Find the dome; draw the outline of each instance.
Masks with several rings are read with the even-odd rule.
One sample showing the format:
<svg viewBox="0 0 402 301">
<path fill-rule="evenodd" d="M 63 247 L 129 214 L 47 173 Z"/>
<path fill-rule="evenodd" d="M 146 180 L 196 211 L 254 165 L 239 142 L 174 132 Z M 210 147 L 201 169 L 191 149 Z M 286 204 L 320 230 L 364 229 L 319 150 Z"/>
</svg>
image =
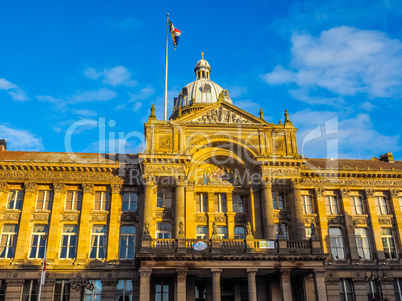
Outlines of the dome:
<svg viewBox="0 0 402 301">
<path fill-rule="evenodd" d="M 214 82 L 210 80 L 210 76 L 211 68 L 209 63 L 203 58 L 204 54 L 202 53 L 202 58 L 196 64 L 194 71 L 196 75 L 196 80 L 183 88 L 174 102 L 175 109 L 176 111 L 180 105 L 182 109 L 183 108 L 194 105 L 210 104 L 218 102 L 219 96 L 223 91 L 224 100 L 232 104 L 232 100 L 230 99 L 229 92 Z"/>
</svg>

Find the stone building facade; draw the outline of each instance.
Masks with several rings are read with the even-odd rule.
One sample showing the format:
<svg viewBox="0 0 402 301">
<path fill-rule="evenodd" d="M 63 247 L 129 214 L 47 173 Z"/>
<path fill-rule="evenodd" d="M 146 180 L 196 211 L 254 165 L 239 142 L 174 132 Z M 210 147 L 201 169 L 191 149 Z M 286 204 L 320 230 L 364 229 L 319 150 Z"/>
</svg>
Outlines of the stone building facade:
<svg viewBox="0 0 402 301">
<path fill-rule="evenodd" d="M 86 300 L 215 300 L 251 301 L 260 300 L 366 300 L 375 299 L 402 300 L 401 242 L 402 234 L 402 161 L 395 161 L 390 153 L 371 160 L 342 160 L 308 159 L 300 156 L 297 149 L 296 130 L 286 111 L 284 123 L 274 124 L 265 121 L 262 110 L 257 117 L 233 105 L 229 92 L 210 80 L 211 67 L 206 60 L 202 59 L 195 66 L 196 81 L 184 87 L 175 101 L 175 107 L 169 121 L 156 120 L 153 108 L 145 128 L 146 147 L 143 153 L 134 155 L 49 153 L 7 151 L 5 141 L 0 141 L 0 300 L 36 300 L 43 259 L 46 252 L 47 270 L 41 296 L 41 300 L 80 300 L 80 292 L 76 276 L 89 277 L 94 290 L 83 290 Z"/>
</svg>

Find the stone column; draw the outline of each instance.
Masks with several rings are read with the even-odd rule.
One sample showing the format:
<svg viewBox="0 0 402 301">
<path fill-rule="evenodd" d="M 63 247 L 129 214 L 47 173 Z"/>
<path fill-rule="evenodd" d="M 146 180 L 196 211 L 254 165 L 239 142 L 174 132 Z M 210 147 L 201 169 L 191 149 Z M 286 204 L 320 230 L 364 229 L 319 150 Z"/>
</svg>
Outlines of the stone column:
<svg viewBox="0 0 402 301">
<path fill-rule="evenodd" d="M 0 182 L 0 200 L 5 200 L 1 202 L 0 207 L 0 211 L 3 212 L 6 210 L 7 202 L 7 196 L 9 191 L 8 186 L 6 182 Z"/>
<path fill-rule="evenodd" d="M 151 238 L 152 220 L 153 195 L 154 186 L 155 184 L 153 180 L 147 178 L 144 184 L 145 184 L 145 188 L 144 207 L 144 232 L 143 238 Z"/>
<path fill-rule="evenodd" d="M 380 260 L 385 260 L 384 250 L 381 237 L 381 230 L 376 209 L 374 195 L 374 190 L 372 189 L 366 189 L 365 192 L 366 197 L 367 201 L 368 212 L 370 217 L 372 228 L 374 239 L 375 248 L 377 255 L 377 259 Z"/>
<path fill-rule="evenodd" d="M 15 261 L 22 261 L 28 257 L 30 241 L 31 231 L 31 225 L 30 221 L 31 219 L 31 215 L 34 210 L 36 202 L 37 190 L 37 184 L 32 182 L 28 182 L 24 183 L 25 189 L 23 204 L 20 216 L 19 230 L 18 235 L 16 247 L 15 257 Z"/>
<path fill-rule="evenodd" d="M 58 257 L 58 253 L 60 248 L 61 230 L 61 224 L 60 226 L 61 217 L 60 213 L 64 206 L 65 202 L 65 184 L 61 183 L 53 183 L 54 190 L 53 203 L 52 207 L 51 218 L 50 222 L 48 239 L 47 250 L 47 262 L 54 262 Z"/>
<path fill-rule="evenodd" d="M 6 280 L 6 285 L 5 300 L 20 300 L 21 296 L 21 292 L 23 288 L 24 280 L 15 280 L 9 279 L 11 280 Z"/>
<path fill-rule="evenodd" d="M 304 284 L 306 297 L 306 301 L 315 301 L 320 299 L 316 298 L 316 292 L 314 280 L 314 276 L 311 274 L 307 274 L 305 275 L 304 276 Z"/>
<path fill-rule="evenodd" d="M 304 214 L 302 197 L 301 192 L 301 188 L 298 180 L 292 180 L 293 192 L 294 203 L 293 210 L 291 210 L 292 218 L 293 231 L 292 231 L 294 235 L 298 240 L 302 240 L 305 239 L 305 231 Z"/>
<path fill-rule="evenodd" d="M 325 270 L 314 270 L 315 278 L 315 288 L 316 296 L 317 300 L 323 301 L 327 301 L 326 283 L 325 280 Z"/>
<path fill-rule="evenodd" d="M 350 189 L 341 189 L 339 192 L 339 197 L 340 197 L 343 204 L 342 205 L 344 211 L 345 223 L 347 230 L 346 237 L 348 241 L 349 245 L 350 258 L 354 261 L 360 261 L 359 254 L 358 256 L 355 234 L 354 229 L 355 229 L 353 221 L 353 219 L 350 202 Z M 330 242 L 328 242 L 328 246 L 330 247 Z M 345 243 L 346 245 L 346 240 Z"/>
<path fill-rule="evenodd" d="M 228 239 L 234 239 L 234 234 L 235 218 L 235 214 L 233 211 L 233 194 L 231 193 L 226 193 L 227 203 L 227 209 L 226 213 L 227 219 Z"/>
<path fill-rule="evenodd" d="M 259 193 L 260 188 L 254 185 L 250 187 L 249 200 L 249 209 L 250 223 L 252 228 L 252 232 L 256 238 L 263 238 L 262 231 L 263 217 L 260 198 Z"/>
<path fill-rule="evenodd" d="M 324 253 L 328 253 L 329 238 L 328 229 L 328 222 L 326 214 L 325 198 L 324 193 L 324 188 L 316 188 L 315 191 L 317 202 L 318 219 L 319 223 L 319 232 L 321 233 L 317 233 L 317 236 L 319 236 L 321 244 L 322 252 Z"/>
<path fill-rule="evenodd" d="M 280 272 L 280 281 L 282 297 L 282 301 L 292 301 L 292 297 L 291 282 L 290 277 L 291 269 L 281 269 Z"/>
<path fill-rule="evenodd" d="M 264 230 L 264 234 L 266 239 L 271 239 L 271 240 L 275 239 L 275 230 L 273 206 L 272 193 L 272 183 L 270 179 L 266 179 L 263 184 L 262 190 L 263 208 L 264 215 L 263 218 Z"/>
<path fill-rule="evenodd" d="M 258 269 L 247 269 L 248 279 L 248 289 L 249 301 L 257 301 L 257 297 L 256 280 L 256 274 L 258 271 Z"/>
<path fill-rule="evenodd" d="M 94 184 L 84 183 L 83 182 L 82 187 L 83 193 L 80 218 L 79 229 L 77 252 L 76 258 L 78 263 L 84 263 L 88 258 L 90 242 L 91 232 L 89 221 L 90 219 L 90 213 L 93 209 L 94 203 Z"/>
<path fill-rule="evenodd" d="M 115 301 L 116 297 L 116 286 L 118 281 L 114 279 L 112 279 L 108 278 L 110 279 L 105 279 L 101 280 L 102 285 L 101 300 L 104 301 Z"/>
<path fill-rule="evenodd" d="M 175 229 L 176 237 L 179 238 L 185 238 L 185 232 L 184 234 L 185 224 L 185 184 L 183 180 L 184 179 L 178 179 L 177 182 L 176 187 L 176 191 L 175 195 L 176 199 L 175 210 Z"/>
<path fill-rule="evenodd" d="M 122 184 L 111 184 L 111 202 L 109 212 L 108 238 L 107 243 L 108 241 L 107 250 L 107 260 L 109 261 L 118 260 L 119 256 L 120 220 L 120 214 L 122 203 L 121 192 Z"/>
<path fill-rule="evenodd" d="M 188 270 L 186 269 L 176 269 L 177 277 L 177 287 L 176 292 L 177 296 L 176 300 L 186 300 L 186 279 Z"/>
<path fill-rule="evenodd" d="M 142 268 L 139 269 L 140 279 L 140 296 L 139 301 L 149 301 L 150 299 L 150 280 L 152 272 L 152 269 Z"/>
<path fill-rule="evenodd" d="M 213 298 L 213 301 L 221 301 L 221 289 L 220 276 L 222 272 L 222 269 L 211 269 L 212 277 Z"/>
<path fill-rule="evenodd" d="M 396 227 L 395 232 L 395 237 L 399 237 L 396 239 L 396 244 L 398 244 L 397 241 L 402 242 L 402 213 L 401 208 L 399 202 L 399 191 L 395 189 L 393 189 L 389 191 L 390 203 L 392 203 L 393 210 Z"/>
</svg>

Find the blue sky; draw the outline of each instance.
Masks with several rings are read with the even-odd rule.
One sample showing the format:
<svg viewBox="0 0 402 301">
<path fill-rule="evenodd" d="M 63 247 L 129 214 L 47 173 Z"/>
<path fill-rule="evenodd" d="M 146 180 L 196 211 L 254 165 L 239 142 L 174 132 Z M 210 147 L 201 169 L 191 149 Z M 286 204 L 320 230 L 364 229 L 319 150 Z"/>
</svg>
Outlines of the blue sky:
<svg viewBox="0 0 402 301">
<path fill-rule="evenodd" d="M 278 123 L 286 108 L 295 126 L 299 128 L 299 152 L 308 157 L 371 158 L 392 151 L 397 160 L 402 158 L 401 124 L 402 64 L 402 2 L 398 0 L 380 1 L 318 1 L 229 1 L 192 3 L 187 1 L 15 1 L 2 2 L 0 9 L 0 98 L 2 105 L 0 124 L 0 137 L 8 140 L 8 150 L 96 152 L 100 149 L 107 152 L 123 151 L 133 153 L 139 150 L 144 123 L 149 115 L 151 104 L 155 104 L 158 118 L 163 119 L 163 107 L 166 13 L 170 13 L 171 21 L 182 33 L 178 48 L 175 52 L 169 39 L 169 116 L 172 110 L 173 99 L 185 85 L 194 80 L 194 66 L 203 51 L 212 68 L 211 79 L 228 90 L 236 105 L 256 115 L 262 107 L 266 120 Z M 70 149 L 65 146 L 66 134 L 72 133 Z"/>
</svg>

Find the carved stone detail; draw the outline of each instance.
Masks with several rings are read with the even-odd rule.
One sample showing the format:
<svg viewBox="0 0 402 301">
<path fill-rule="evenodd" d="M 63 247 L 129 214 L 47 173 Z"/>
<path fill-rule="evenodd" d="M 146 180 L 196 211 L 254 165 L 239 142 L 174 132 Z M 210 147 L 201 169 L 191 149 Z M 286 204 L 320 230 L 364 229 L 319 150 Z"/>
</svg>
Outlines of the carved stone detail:
<svg viewBox="0 0 402 301">
<path fill-rule="evenodd" d="M 185 171 L 185 167 L 181 165 L 175 165 L 159 164 L 153 165 L 145 164 L 144 167 L 144 171 L 147 172 L 156 172 L 175 173 L 184 173 Z"/>
<path fill-rule="evenodd" d="M 172 218 L 173 215 L 172 212 L 168 211 L 157 211 L 159 212 L 155 212 L 155 216 L 157 217 L 168 218 Z"/>
<path fill-rule="evenodd" d="M 339 285 L 339 281 L 341 280 L 338 279 L 326 279 L 325 283 L 328 285 Z"/>
<path fill-rule="evenodd" d="M 227 219 L 226 216 L 215 216 L 215 221 L 218 222 L 226 223 Z"/>
<path fill-rule="evenodd" d="M 331 224 L 343 224 L 344 222 L 344 217 L 342 216 L 335 216 L 337 217 L 329 218 L 328 219 L 328 223 Z"/>
<path fill-rule="evenodd" d="M 211 92 L 211 86 L 208 84 L 204 84 L 201 89 L 202 92 L 209 93 Z"/>
<path fill-rule="evenodd" d="M 304 279 L 308 281 L 313 281 L 314 279 L 314 275 L 312 274 L 306 274 L 305 276 L 304 274 Z"/>
<path fill-rule="evenodd" d="M 9 182 L 14 181 L 46 181 L 53 182 L 57 181 L 68 182 L 75 181 L 73 182 L 81 183 L 86 181 L 105 182 L 110 182 L 114 180 L 119 180 L 118 176 L 116 176 L 110 173 L 90 172 L 69 172 L 47 171 L 21 171 L 9 170 L 5 171 L 3 169 L 0 173 L 0 179 L 4 179 Z"/>
<path fill-rule="evenodd" d="M 139 271 L 140 277 L 150 277 L 152 273 L 152 270 L 150 269 L 146 269 L 140 268 Z"/>
<path fill-rule="evenodd" d="M 227 124 L 252 124 L 252 122 L 244 117 L 234 112 L 222 107 L 215 109 L 208 112 L 202 116 L 197 118 L 190 123 L 208 124 L 210 123 Z"/>
<path fill-rule="evenodd" d="M 321 187 L 317 187 L 316 189 L 315 187 L 315 191 L 316 197 L 323 197 L 324 195 L 325 189 Z"/>
<path fill-rule="evenodd" d="M 176 269 L 177 276 L 186 276 L 188 272 L 188 269 Z"/>
<path fill-rule="evenodd" d="M 66 191 L 66 185 L 63 183 L 53 183 L 53 188 L 55 193 L 63 193 L 63 195 Z"/>
<path fill-rule="evenodd" d="M 391 199 L 392 198 L 397 198 L 399 195 L 399 190 L 397 189 L 390 189 L 389 194 Z M 1 192 L 1 188 L 0 190 Z"/>
<path fill-rule="evenodd" d="M 92 215 L 92 219 L 90 220 L 95 221 L 97 221 L 102 222 L 107 221 L 107 215 Z"/>
<path fill-rule="evenodd" d="M 24 283 L 24 280 L 6 280 L 7 286 L 8 287 L 22 287 Z"/>
<path fill-rule="evenodd" d="M 344 188 L 339 190 L 339 194 L 340 198 L 344 198 L 342 197 L 346 198 L 349 197 L 350 193 L 350 189 Z"/>
<path fill-rule="evenodd" d="M 9 192 L 8 185 L 6 182 L 0 182 L 0 192 L 4 192 L 7 193 Z"/>
<path fill-rule="evenodd" d="M 159 138 L 159 148 L 164 149 L 171 149 L 172 147 L 172 135 L 160 135 Z"/>
<path fill-rule="evenodd" d="M 138 213 L 136 212 L 123 212 L 121 216 L 121 221 L 124 222 L 138 222 Z"/>
<path fill-rule="evenodd" d="M 296 176 L 300 175 L 300 169 L 296 168 L 264 168 L 263 171 L 263 177 L 269 176 L 267 177 L 274 176 Z"/>
<path fill-rule="evenodd" d="M 245 223 L 249 220 L 248 219 L 246 215 L 236 215 L 235 217 L 235 221 L 238 223 Z"/>
<path fill-rule="evenodd" d="M 374 189 L 365 189 L 364 191 L 367 198 L 375 197 L 374 196 L 374 191 L 375 193 Z"/>
<path fill-rule="evenodd" d="M 62 215 L 62 220 L 69 221 L 78 221 L 78 216 L 79 218 L 78 214 L 66 214 Z"/>
<path fill-rule="evenodd" d="M 34 213 L 32 217 L 33 220 L 40 221 L 47 221 L 49 217 L 49 213 Z"/>
<path fill-rule="evenodd" d="M 102 286 L 111 286 L 115 287 L 116 286 L 118 281 L 116 280 L 107 279 L 103 279 L 101 280 Z"/>
<path fill-rule="evenodd" d="M 390 217 L 380 217 L 378 220 L 379 224 L 385 224 L 389 225 L 392 224 L 392 218 Z"/>
<path fill-rule="evenodd" d="M 37 184 L 33 182 L 26 182 L 24 183 L 25 191 L 26 192 L 35 193 L 37 190 Z"/>
<path fill-rule="evenodd" d="M 18 213 L 6 213 L 2 215 L 2 219 L 12 221 L 18 221 L 19 219 L 20 214 Z"/>
<path fill-rule="evenodd" d="M 309 224 L 317 222 L 316 221 L 316 217 L 306 217 L 305 219 L 305 223 Z"/>
<path fill-rule="evenodd" d="M 247 274 L 250 275 L 255 276 L 257 274 L 258 270 L 259 269 L 246 269 Z"/>
<path fill-rule="evenodd" d="M 211 273 L 216 275 L 220 275 L 221 274 L 223 270 L 221 269 L 211 269 Z"/>
<path fill-rule="evenodd" d="M 351 179 L 329 178 L 303 178 L 301 182 L 301 183 L 305 184 L 318 185 L 336 185 L 359 186 L 394 186 L 398 187 L 402 186 L 402 180 L 363 180 Z"/>
<path fill-rule="evenodd" d="M 367 220 L 366 217 L 353 217 L 353 223 L 356 224 L 367 224 Z"/>
<path fill-rule="evenodd" d="M 203 215 L 196 215 L 195 218 L 195 222 L 198 223 L 206 223 L 207 221 L 207 216 Z"/>
<path fill-rule="evenodd" d="M 94 188 L 94 184 L 84 183 L 82 185 L 83 193 L 94 194 L 95 194 Z"/>
<path fill-rule="evenodd" d="M 111 189 L 111 193 L 114 194 L 119 194 L 121 191 L 122 185 L 120 184 L 112 184 L 110 185 Z"/>
<path fill-rule="evenodd" d="M 281 276 L 288 277 L 289 277 L 291 273 L 291 269 L 282 269 L 280 270 Z"/>
</svg>

